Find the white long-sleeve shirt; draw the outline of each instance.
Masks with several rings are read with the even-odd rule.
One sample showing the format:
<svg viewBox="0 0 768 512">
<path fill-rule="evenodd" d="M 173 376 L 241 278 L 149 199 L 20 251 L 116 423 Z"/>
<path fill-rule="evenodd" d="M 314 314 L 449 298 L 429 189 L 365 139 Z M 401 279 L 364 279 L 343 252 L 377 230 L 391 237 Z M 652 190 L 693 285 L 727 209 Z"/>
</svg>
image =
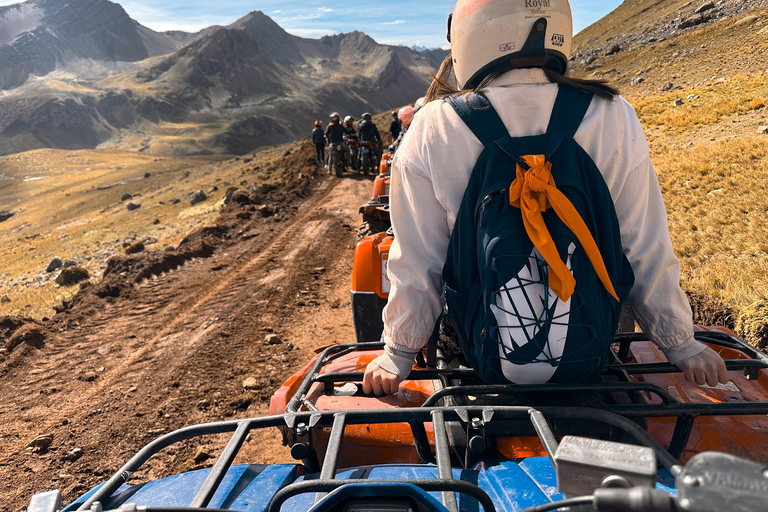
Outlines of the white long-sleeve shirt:
<svg viewBox="0 0 768 512">
<path fill-rule="evenodd" d="M 441 311 L 442 271 L 452 230 L 472 171 L 484 147 L 446 101 L 433 101 L 420 110 L 394 159 L 390 194 L 391 216 L 395 239 L 389 254 L 388 271 L 391 287 L 388 304 L 383 313 L 386 355 L 376 361 L 382 368 L 401 377 L 407 376 L 416 353 L 425 346 Z M 706 347 L 694 340 L 690 305 L 679 284 L 679 262 L 672 249 L 665 207 L 643 130 L 632 107 L 620 96 L 611 101 L 594 97 L 574 139 L 590 156 L 601 172 L 614 202 L 621 233 L 622 246 L 635 275 L 635 283 L 627 302 L 645 333 L 662 349 L 670 362 L 675 363 L 700 352 Z M 545 134 L 559 86 L 549 82 L 541 69 L 518 69 L 506 73 L 495 80 L 484 91 L 513 137 Z"/>
</svg>

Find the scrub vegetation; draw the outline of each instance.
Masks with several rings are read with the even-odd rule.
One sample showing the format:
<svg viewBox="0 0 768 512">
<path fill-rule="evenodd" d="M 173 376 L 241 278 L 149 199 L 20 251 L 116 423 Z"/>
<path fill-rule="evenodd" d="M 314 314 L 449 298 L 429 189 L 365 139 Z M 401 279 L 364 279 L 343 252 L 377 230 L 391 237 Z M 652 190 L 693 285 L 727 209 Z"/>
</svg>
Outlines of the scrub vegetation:
<svg viewBox="0 0 768 512">
<path fill-rule="evenodd" d="M 592 67 L 577 61 L 574 67 L 579 76 L 607 79 L 619 87 L 622 93 L 635 108 L 648 136 L 653 160 L 666 203 L 672 240 L 681 262 L 683 287 L 686 291 L 716 300 L 734 312 L 735 329 L 756 346 L 765 347 L 768 342 L 768 136 L 761 127 L 768 124 L 768 11 L 764 9 L 737 17 L 722 17 L 707 25 L 677 32 L 666 40 L 650 44 L 638 43 L 642 38 L 630 31 L 640 31 L 646 24 L 647 12 L 659 17 L 659 8 L 674 13 L 684 2 L 664 2 L 663 7 L 642 1 L 625 3 L 610 15 L 578 35 L 576 44 L 580 52 L 590 44 L 619 45 L 614 55 L 597 55 Z M 615 34 L 628 32 L 626 43 Z M 675 19 L 685 19 L 685 12 Z"/>
</svg>

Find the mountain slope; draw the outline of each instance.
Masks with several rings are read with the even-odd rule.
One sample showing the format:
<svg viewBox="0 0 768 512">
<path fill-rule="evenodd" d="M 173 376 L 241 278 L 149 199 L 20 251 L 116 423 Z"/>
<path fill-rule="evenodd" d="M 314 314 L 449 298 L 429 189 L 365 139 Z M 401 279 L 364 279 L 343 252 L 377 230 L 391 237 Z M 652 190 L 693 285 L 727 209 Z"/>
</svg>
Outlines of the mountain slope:
<svg viewBox="0 0 768 512">
<path fill-rule="evenodd" d="M 141 25 L 122 23 L 122 8 L 104 0 L 73 0 L 86 5 L 91 2 L 105 5 L 101 20 L 114 20 L 96 35 L 112 36 L 133 27 L 134 32 L 125 32 L 125 41 L 134 33 L 144 43 L 150 40 L 152 52 L 168 50 L 165 44 L 188 43 L 178 51 L 153 57 L 148 46 L 131 45 L 132 50 L 144 48 L 144 54 L 122 55 L 122 59 L 148 57 L 133 64 L 123 63 L 78 68 L 72 64 L 56 69 L 60 60 L 55 53 L 40 53 L 50 73 L 43 79 L 32 80 L 0 96 L 0 154 L 45 147 L 66 148 L 97 147 L 138 150 L 165 154 L 244 153 L 262 146 L 289 141 L 304 135 L 315 119 L 324 118 L 334 110 L 359 117 L 363 111 L 379 112 L 413 102 L 426 91 L 432 74 L 447 53 L 443 51 L 415 51 L 407 48 L 382 45 L 360 31 L 313 40 L 290 35 L 262 12 L 252 12 L 226 27 L 211 27 L 196 34 L 143 32 Z M 78 129 L 73 131 L 73 137 L 84 134 L 75 144 L 62 132 L 55 137 L 43 133 L 42 124 L 52 106 L 77 110 Z M 114 58 L 116 53 L 104 55 L 110 44 L 97 44 L 101 59 Z M 0 49 L 14 50 L 27 33 Z M 22 58 L 18 59 L 21 72 L 14 74 L 18 81 L 26 76 Z M 97 41 L 93 32 L 84 32 L 87 42 Z M 72 7 L 65 7 L 59 17 L 72 12 Z M 71 128 L 70 123 L 59 123 L 63 131 Z M 27 17 L 33 19 L 26 4 L 22 5 Z M 48 43 L 56 46 L 54 36 Z M 0 59 L 0 73 L 5 68 Z M 31 0 L 37 2 L 61 0 Z"/>
<path fill-rule="evenodd" d="M 133 62 L 174 51 L 178 44 L 169 36 L 154 32 L 132 20 L 120 5 L 102 0 L 31 0 L 25 3 L 0 8 L 0 89 L 13 88 L 26 82 L 30 74 L 41 76 L 78 59 L 89 59 L 108 62 L 124 61 Z"/>
</svg>

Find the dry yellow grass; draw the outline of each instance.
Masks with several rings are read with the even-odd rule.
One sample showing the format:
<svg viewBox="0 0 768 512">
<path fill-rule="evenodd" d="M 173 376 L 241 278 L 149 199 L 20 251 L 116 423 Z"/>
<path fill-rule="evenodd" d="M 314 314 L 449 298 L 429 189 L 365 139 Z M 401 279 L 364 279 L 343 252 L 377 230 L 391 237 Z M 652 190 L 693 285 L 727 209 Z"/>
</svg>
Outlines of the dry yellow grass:
<svg viewBox="0 0 768 512">
<path fill-rule="evenodd" d="M 671 236 L 681 263 L 683 289 L 717 299 L 735 310 L 739 319 L 736 329 L 753 343 L 763 346 L 768 339 L 768 264 L 768 135 L 757 135 L 757 126 L 768 124 L 768 71 L 765 56 L 768 51 L 768 8 L 690 30 L 652 45 L 626 44 L 619 53 L 611 56 L 597 55 L 602 65 L 590 72 L 576 70 L 582 76 L 607 79 L 617 86 L 635 108 L 648 136 L 653 159 L 667 206 Z M 685 0 L 637 0 L 624 3 L 607 17 L 578 34 L 574 44 L 579 48 L 603 43 L 609 38 L 635 30 L 644 30 L 646 26 L 688 4 Z M 673 90 L 661 93 L 660 87 L 671 82 Z M 643 77 L 642 83 L 632 84 L 633 77 Z"/>
<path fill-rule="evenodd" d="M 681 132 L 703 126 L 717 124 L 726 116 L 747 113 L 751 111 L 763 109 L 768 101 L 768 74 L 762 72 L 753 76 L 738 75 L 728 79 L 720 78 L 698 87 L 694 87 L 683 92 L 678 91 L 657 95 L 652 95 L 634 98 L 632 102 L 644 126 L 659 126 L 671 132 Z M 674 106 L 675 99 L 683 99 L 683 105 Z"/>
<path fill-rule="evenodd" d="M 763 297 L 768 297 L 768 169 L 768 137 L 746 136 L 706 144 L 700 143 L 682 149 L 668 146 L 658 142 L 654 144 L 654 160 L 668 211 L 670 229 L 674 245 L 682 264 L 684 283 L 686 288 L 718 299 L 740 309 Z"/>
</svg>

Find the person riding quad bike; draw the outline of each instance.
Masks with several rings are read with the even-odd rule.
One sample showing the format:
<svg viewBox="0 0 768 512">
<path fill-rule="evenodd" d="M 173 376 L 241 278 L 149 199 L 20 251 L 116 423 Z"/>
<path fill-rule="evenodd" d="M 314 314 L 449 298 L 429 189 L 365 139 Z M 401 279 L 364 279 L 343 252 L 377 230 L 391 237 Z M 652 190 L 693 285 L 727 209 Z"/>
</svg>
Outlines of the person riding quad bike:
<svg viewBox="0 0 768 512">
<path fill-rule="evenodd" d="M 393 146 L 395 153 L 402 142 L 403 138 L 409 129 L 415 114 L 415 110 L 412 106 L 407 106 L 402 108 L 399 112 L 399 119 L 402 124 L 402 130 L 397 138 L 394 142 Z"/>
<path fill-rule="evenodd" d="M 354 125 L 354 118 L 349 115 L 345 117 L 343 126 L 345 131 L 344 139 L 348 150 L 348 161 L 353 170 L 358 170 L 359 147 L 357 134 Z"/>
<path fill-rule="evenodd" d="M 397 111 L 392 111 L 392 120 L 389 129 L 389 131 L 393 141 L 396 141 L 401 134 L 404 127 L 401 123 L 400 118 L 399 120 Z"/>
<path fill-rule="evenodd" d="M 312 140 L 315 145 L 316 149 L 316 156 L 318 165 L 325 165 L 326 160 L 325 155 L 325 146 L 326 140 L 325 135 L 322 129 L 322 122 L 318 120 L 314 124 L 315 127 L 312 132 L 311 136 Z"/>
<path fill-rule="evenodd" d="M 340 116 L 336 111 L 330 115 L 330 123 L 325 133 L 326 138 L 329 143 L 329 150 L 327 167 L 329 174 L 333 173 L 336 163 L 342 169 L 346 169 L 347 148 L 344 139 L 345 130 L 340 121 Z M 335 161 L 338 157 L 342 160 L 339 162 Z M 337 175 L 339 174 L 337 170 Z"/>
<path fill-rule="evenodd" d="M 563 383 L 592 379 L 616 331 L 616 308 L 628 306 L 645 334 L 690 381 L 711 386 L 728 383 L 728 373 L 721 355 L 694 338 L 691 307 L 680 285 L 680 265 L 672 247 L 664 203 L 642 127 L 633 108 L 604 81 L 578 79 L 566 76 L 574 30 L 568 0 L 549 0 L 539 17 L 520 0 L 458 0 L 448 24 L 451 50 L 431 86 L 426 101 L 394 159 L 390 200 L 394 236 L 387 267 L 391 287 L 383 314 L 385 354 L 368 364 L 363 381 L 364 393 L 394 394 L 412 369 L 416 356 L 427 344 L 444 310 L 439 347 L 458 348 L 477 371 L 496 371 L 493 377 L 517 384 L 542 384 L 556 377 L 565 357 L 570 357 Z M 589 320 L 581 312 L 599 304 L 613 309 Z M 570 334 L 602 329 L 585 341 Z M 509 227 L 506 231 L 491 231 L 498 226 Z"/>
<path fill-rule="evenodd" d="M 362 116 L 362 120 L 358 128 L 358 136 L 360 141 L 370 143 L 375 156 L 375 160 L 370 168 L 377 169 L 379 166 L 379 162 L 381 157 L 382 139 L 378 130 L 377 126 L 373 123 L 371 114 L 366 112 Z"/>
</svg>

